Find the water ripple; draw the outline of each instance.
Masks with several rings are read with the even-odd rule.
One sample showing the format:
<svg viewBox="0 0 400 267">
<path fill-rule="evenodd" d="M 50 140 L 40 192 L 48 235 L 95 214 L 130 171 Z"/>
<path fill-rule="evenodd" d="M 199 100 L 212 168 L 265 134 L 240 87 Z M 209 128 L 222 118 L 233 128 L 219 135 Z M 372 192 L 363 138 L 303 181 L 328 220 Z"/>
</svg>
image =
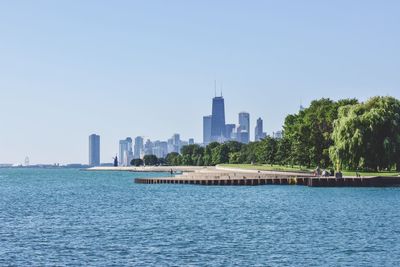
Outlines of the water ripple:
<svg viewBox="0 0 400 267">
<path fill-rule="evenodd" d="M 2 184 L 0 188 L 0 265 L 35 266 L 218 266 L 400 266 L 400 214 L 397 207 L 400 200 L 400 189 L 364 188 L 310 188 L 298 186 L 210 187 L 183 185 L 137 185 L 132 182 L 135 175 L 155 176 L 160 174 L 115 173 L 87 172 L 75 170 L 0 170 Z"/>
</svg>

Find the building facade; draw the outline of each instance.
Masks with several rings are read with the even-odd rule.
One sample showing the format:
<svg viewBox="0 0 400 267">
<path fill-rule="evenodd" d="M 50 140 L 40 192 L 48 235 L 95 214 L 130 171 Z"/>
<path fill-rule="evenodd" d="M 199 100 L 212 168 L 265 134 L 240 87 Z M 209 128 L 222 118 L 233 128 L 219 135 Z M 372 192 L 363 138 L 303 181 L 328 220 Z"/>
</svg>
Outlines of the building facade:
<svg viewBox="0 0 400 267">
<path fill-rule="evenodd" d="M 159 158 L 165 158 L 167 156 L 168 152 L 168 143 L 164 141 L 155 141 L 153 144 L 153 153 L 151 153 Z"/>
<path fill-rule="evenodd" d="M 93 134 L 89 136 L 89 165 L 92 166 L 100 166 L 100 136 L 95 134 Z"/>
<path fill-rule="evenodd" d="M 281 131 L 276 131 L 278 132 L 273 132 L 272 137 L 276 139 L 282 139 L 283 137 L 283 132 Z"/>
<path fill-rule="evenodd" d="M 211 141 L 211 132 L 212 116 L 210 115 L 208 116 L 204 116 L 203 119 L 203 143 L 204 145 L 208 145 Z"/>
<path fill-rule="evenodd" d="M 212 107 L 211 130 L 211 141 L 216 141 L 221 142 L 221 140 L 224 140 L 225 136 L 226 129 L 225 128 L 225 110 L 224 99 L 221 95 L 221 97 L 215 97 L 213 98 Z"/>
<path fill-rule="evenodd" d="M 246 131 L 240 131 L 240 129 L 237 133 L 237 141 L 241 143 L 248 144 L 249 142 L 250 136 L 249 138 L 249 133 Z"/>
<path fill-rule="evenodd" d="M 228 141 L 235 140 L 235 133 L 236 125 L 234 124 L 226 124 L 225 129 L 225 136 L 227 140 Z"/>
<path fill-rule="evenodd" d="M 153 153 L 153 142 L 150 141 L 152 140 L 147 139 L 146 143 L 144 145 L 144 155 L 152 155 Z"/>
<path fill-rule="evenodd" d="M 131 161 L 134 157 L 132 149 L 132 139 L 129 137 L 128 137 L 124 140 L 120 140 L 119 143 L 119 165 L 124 166 L 130 166 L 130 163 Z"/>
<path fill-rule="evenodd" d="M 173 152 L 180 153 L 181 145 L 180 134 L 177 134 L 177 133 L 173 135 L 172 138 Z"/>
<path fill-rule="evenodd" d="M 266 133 L 263 130 L 263 121 L 260 117 L 259 119 L 258 117 L 257 122 L 255 129 L 255 141 L 260 141 L 260 140 L 265 138 L 266 137 Z"/>
<path fill-rule="evenodd" d="M 250 114 L 246 112 L 240 112 L 239 115 L 239 126 L 237 130 L 238 141 L 246 144 L 250 142 Z"/>
<path fill-rule="evenodd" d="M 134 158 L 136 159 L 141 158 L 142 154 L 143 154 L 144 146 L 144 139 L 140 136 L 139 136 L 135 138 L 134 151 Z"/>
</svg>

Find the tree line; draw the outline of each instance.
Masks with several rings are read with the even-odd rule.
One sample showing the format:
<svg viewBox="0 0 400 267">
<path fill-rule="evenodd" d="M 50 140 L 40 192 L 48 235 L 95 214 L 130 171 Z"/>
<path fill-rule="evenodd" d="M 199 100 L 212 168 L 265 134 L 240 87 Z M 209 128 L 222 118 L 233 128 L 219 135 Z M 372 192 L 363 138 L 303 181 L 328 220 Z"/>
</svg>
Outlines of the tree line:
<svg viewBox="0 0 400 267">
<path fill-rule="evenodd" d="M 346 99 L 335 101 L 325 98 L 312 101 L 309 107 L 294 114 L 288 115 L 285 119 L 283 126 L 283 138 L 277 139 L 268 136 L 260 141 L 244 144 L 234 141 L 223 143 L 212 142 L 205 147 L 197 145 L 182 146 L 181 153 L 169 153 L 165 159 L 158 159 L 151 155 L 145 158 L 143 163 L 150 166 L 150 159 L 157 164 L 210 166 L 224 163 L 239 164 L 248 164 L 252 163 L 288 165 L 295 166 L 333 168 L 338 169 L 387 170 L 395 168 L 400 172 L 400 101 L 392 97 L 382 97 L 376 96 L 365 102 L 360 102 L 356 99 Z"/>
</svg>

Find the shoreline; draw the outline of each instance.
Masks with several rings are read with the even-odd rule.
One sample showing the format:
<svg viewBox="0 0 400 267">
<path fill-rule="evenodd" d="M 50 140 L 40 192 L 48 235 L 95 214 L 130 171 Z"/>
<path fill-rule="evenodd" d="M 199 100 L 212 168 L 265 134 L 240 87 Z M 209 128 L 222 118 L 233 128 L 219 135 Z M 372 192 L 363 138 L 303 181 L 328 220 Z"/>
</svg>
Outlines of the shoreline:
<svg viewBox="0 0 400 267">
<path fill-rule="evenodd" d="M 210 167 L 196 166 L 154 166 L 140 167 L 128 166 L 126 167 L 120 166 L 118 167 L 93 167 L 85 169 L 87 171 L 118 171 L 139 172 L 170 172 L 172 168 L 173 172 L 193 172 L 201 170 L 207 169 Z"/>
<path fill-rule="evenodd" d="M 159 166 L 137 167 L 130 166 L 128 167 L 94 167 L 86 169 L 88 171 L 117 171 L 140 172 L 150 172 L 169 173 L 172 169 L 174 176 L 170 177 L 136 178 L 134 183 L 145 184 L 187 184 L 229 186 L 236 185 L 241 186 L 252 185 L 299 185 L 313 187 L 400 187 L 400 177 L 362 176 L 364 177 L 346 176 L 342 178 L 315 176 L 311 173 L 291 171 L 275 171 L 251 169 L 235 168 L 217 165 L 212 167 L 194 166 Z"/>
<path fill-rule="evenodd" d="M 169 173 L 172 169 L 174 173 L 178 172 L 187 173 L 195 173 L 193 172 L 202 173 L 211 173 L 218 174 L 222 173 L 239 174 L 257 174 L 280 175 L 288 175 L 292 176 L 305 175 L 311 175 L 311 173 L 304 172 L 288 171 L 280 171 L 249 169 L 240 168 L 228 167 L 218 165 L 216 166 L 145 166 L 138 167 L 132 166 L 105 167 L 92 167 L 83 170 L 90 171 L 116 171 L 139 172 L 167 172 Z"/>
</svg>

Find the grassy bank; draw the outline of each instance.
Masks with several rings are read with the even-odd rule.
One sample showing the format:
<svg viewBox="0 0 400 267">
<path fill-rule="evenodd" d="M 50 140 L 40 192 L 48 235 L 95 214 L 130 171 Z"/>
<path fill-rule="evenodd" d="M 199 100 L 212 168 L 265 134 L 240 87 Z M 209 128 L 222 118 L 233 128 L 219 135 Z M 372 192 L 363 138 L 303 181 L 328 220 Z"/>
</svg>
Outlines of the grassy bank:
<svg viewBox="0 0 400 267">
<path fill-rule="evenodd" d="M 295 172 L 298 171 L 305 172 L 303 171 L 311 172 L 315 169 L 309 169 L 305 167 L 296 166 L 290 167 L 292 166 L 273 165 L 247 164 L 222 164 L 218 166 L 230 168 L 246 169 L 265 171 L 291 171 Z M 358 173 L 362 176 L 399 176 L 400 174 L 400 173 L 393 171 L 383 171 L 381 172 L 360 172 Z M 356 172 L 354 171 L 343 171 L 343 175 L 346 176 L 356 176 Z"/>
<path fill-rule="evenodd" d="M 305 172 L 312 172 L 312 169 L 305 168 L 305 167 L 296 166 L 290 167 L 292 166 L 275 165 L 272 165 L 250 164 L 221 164 L 218 166 L 230 168 L 248 169 L 252 170 L 269 171 L 289 171 L 298 172 L 296 171 Z"/>
<path fill-rule="evenodd" d="M 400 174 L 398 172 L 392 171 L 384 171 L 380 172 L 360 172 L 358 173 L 362 176 L 399 176 Z M 354 171 L 343 171 L 343 175 L 346 176 L 356 176 L 356 172 Z"/>
</svg>

